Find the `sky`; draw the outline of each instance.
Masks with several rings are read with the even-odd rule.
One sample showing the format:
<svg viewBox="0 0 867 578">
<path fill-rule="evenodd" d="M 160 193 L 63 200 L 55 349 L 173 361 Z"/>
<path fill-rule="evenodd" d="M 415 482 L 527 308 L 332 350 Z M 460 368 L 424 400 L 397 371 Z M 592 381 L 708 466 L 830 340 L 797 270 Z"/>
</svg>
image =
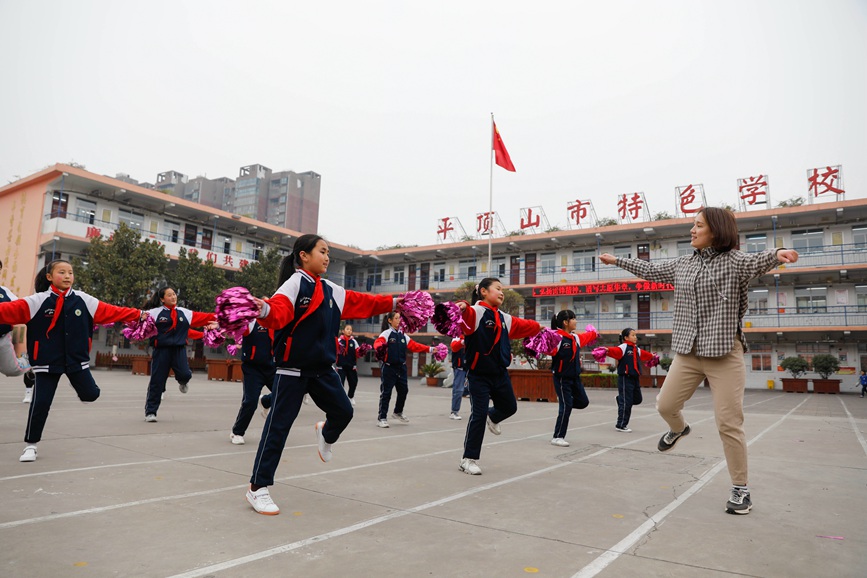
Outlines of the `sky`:
<svg viewBox="0 0 867 578">
<path fill-rule="evenodd" d="M 475 233 L 476 214 L 487 210 L 492 183 L 494 206 L 508 231 L 518 229 L 521 207 L 542 206 L 552 226 L 566 227 L 568 202 L 591 199 L 598 217 L 617 217 L 617 195 L 643 191 L 651 213 L 675 211 L 675 187 L 703 183 L 709 205 L 737 204 L 737 178 L 768 174 L 772 202 L 807 195 L 807 169 L 842 164 L 847 199 L 867 197 L 867 0 L 594 1 L 330 1 L 63 1 L 19 2 L 0 0 L 0 185 L 60 162 L 76 162 L 99 174 L 127 173 L 140 181 L 153 182 L 160 171 L 176 170 L 191 176 L 236 177 L 241 166 L 258 163 L 275 170 L 314 171 L 322 175 L 319 233 L 334 242 L 370 250 L 381 246 L 437 244 L 438 218 L 457 217 L 469 234 Z M 491 165 L 491 112 L 516 168 L 515 174 Z"/>
</svg>

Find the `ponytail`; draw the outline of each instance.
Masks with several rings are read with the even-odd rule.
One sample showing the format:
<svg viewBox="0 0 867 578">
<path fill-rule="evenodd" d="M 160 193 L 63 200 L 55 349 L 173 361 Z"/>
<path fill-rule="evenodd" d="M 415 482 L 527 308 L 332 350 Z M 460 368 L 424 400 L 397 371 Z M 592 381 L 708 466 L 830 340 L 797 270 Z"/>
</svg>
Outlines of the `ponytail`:
<svg viewBox="0 0 867 578">
<path fill-rule="evenodd" d="M 481 289 L 487 289 L 492 283 L 501 281 L 497 278 L 492 278 L 488 277 L 483 279 L 475 286 L 471 295 L 471 304 L 475 304 L 477 302 L 481 300 Z"/>
<path fill-rule="evenodd" d="M 571 310 L 565 309 L 567 310 L 562 310 L 556 315 L 552 318 L 551 323 L 552 329 L 558 330 L 564 328 L 566 322 L 572 319 L 575 319 L 576 317 L 575 313 Z"/>
<path fill-rule="evenodd" d="M 636 330 L 630 327 L 628 327 L 621 331 L 621 332 L 618 337 L 619 339 L 619 343 L 623 343 L 625 342 L 625 338 L 628 337 L 631 332 L 635 331 Z"/>
<path fill-rule="evenodd" d="M 68 261 L 61 259 L 55 259 L 50 262 L 38 272 L 34 281 L 34 288 L 37 293 L 47 291 L 51 285 L 51 281 L 48 280 L 48 276 L 52 273 L 55 267 L 59 264 L 63 263 L 71 265 Z"/>
<path fill-rule="evenodd" d="M 142 308 L 146 310 L 154 309 L 163 305 L 162 300 L 166 292 L 170 287 L 166 286 L 157 290 L 149 297 L 145 303 Z"/>
<path fill-rule="evenodd" d="M 384 316 L 382 320 L 381 326 L 381 330 L 384 331 L 390 327 L 390 322 L 398 313 L 394 311 L 391 311 Z"/>
</svg>

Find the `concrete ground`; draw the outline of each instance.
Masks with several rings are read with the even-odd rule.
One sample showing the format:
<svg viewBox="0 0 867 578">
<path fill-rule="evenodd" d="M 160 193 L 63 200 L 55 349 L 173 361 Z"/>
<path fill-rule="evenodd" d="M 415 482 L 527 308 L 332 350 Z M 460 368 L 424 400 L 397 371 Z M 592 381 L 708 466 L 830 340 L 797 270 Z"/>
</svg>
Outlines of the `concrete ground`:
<svg viewBox="0 0 867 578">
<path fill-rule="evenodd" d="M 103 392 L 96 404 L 82 405 L 63 378 L 35 463 L 19 463 L 27 409 L 20 378 L 0 378 L 0 576 L 17 577 L 462 576 L 728 576 L 864 576 L 867 571 L 867 402 L 848 384 L 840 396 L 748 390 L 745 403 L 754 508 L 749 516 L 723 513 L 730 485 L 714 423 L 709 390 L 700 389 L 686 407 L 693 433 L 668 454 L 658 453 L 656 443 L 666 426 L 653 410 L 654 392 L 645 390 L 646 402 L 634 409 L 630 435 L 614 431 L 616 412 L 613 390 L 589 390 L 590 408 L 573 413 L 566 449 L 549 445 L 557 403 L 519 402 L 518 413 L 502 424 L 502 436 L 486 435 L 478 477 L 458 471 L 469 403 L 464 399 L 463 421 L 448 420 L 451 390 L 411 384 L 406 412 L 412 423 L 375 427 L 379 380 L 361 378 L 355 417 L 326 465 L 318 459 L 313 427 L 324 415 L 313 405 L 304 405 L 289 438 L 271 495 L 282 510 L 279 516 L 258 516 L 243 498 L 264 419 L 257 413 L 241 447 L 229 444 L 229 431 L 240 403 L 241 384 L 208 381 L 198 372 L 183 396 L 172 380 L 156 424 L 142 421 L 147 378 L 114 370 L 94 372 Z"/>
</svg>

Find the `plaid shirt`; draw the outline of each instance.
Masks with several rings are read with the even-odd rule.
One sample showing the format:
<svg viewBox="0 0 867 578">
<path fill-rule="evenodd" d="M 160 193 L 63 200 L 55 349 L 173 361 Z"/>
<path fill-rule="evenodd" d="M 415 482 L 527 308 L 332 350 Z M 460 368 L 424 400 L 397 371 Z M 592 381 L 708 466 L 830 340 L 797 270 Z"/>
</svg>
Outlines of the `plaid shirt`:
<svg viewBox="0 0 867 578">
<path fill-rule="evenodd" d="M 749 281 L 766 273 L 777 266 L 776 249 L 756 254 L 750 254 L 735 250 L 720 253 L 710 247 L 692 254 L 655 264 L 639 259 L 617 259 L 615 264 L 642 279 L 673 284 L 675 288 L 672 342 L 672 348 L 676 353 L 687 354 L 694 353 L 701 357 L 718 357 L 726 355 L 732 350 L 735 336 L 741 340 L 745 353 L 748 349 L 741 327 L 741 321 L 748 308 L 747 296 Z"/>
</svg>

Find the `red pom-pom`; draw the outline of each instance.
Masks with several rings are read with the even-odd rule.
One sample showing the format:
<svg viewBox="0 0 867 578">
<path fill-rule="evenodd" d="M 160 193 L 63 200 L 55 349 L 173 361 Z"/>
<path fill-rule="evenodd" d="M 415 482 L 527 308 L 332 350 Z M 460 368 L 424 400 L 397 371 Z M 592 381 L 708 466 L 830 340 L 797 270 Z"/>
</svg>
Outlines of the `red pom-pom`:
<svg viewBox="0 0 867 578">
<path fill-rule="evenodd" d="M 374 347 L 374 353 L 376 360 L 383 363 L 387 354 L 387 344 L 383 343 L 380 347 Z"/>
<path fill-rule="evenodd" d="M 362 343 L 356 349 L 356 358 L 362 358 L 374 348 L 370 344 Z"/>
<path fill-rule="evenodd" d="M 397 304 L 395 311 L 400 314 L 400 322 L 399 326 L 400 330 L 406 333 L 413 333 L 425 327 L 434 312 L 434 303 L 429 293 L 421 291 L 408 291 Z"/>
<path fill-rule="evenodd" d="M 645 361 L 645 366 L 649 368 L 652 368 L 659 365 L 660 359 L 659 355 L 657 354 L 653 354 L 651 359 L 646 362 Z"/>
<path fill-rule="evenodd" d="M 607 347 L 598 347 L 592 350 L 592 354 L 595 360 L 599 363 L 604 363 L 607 356 Z"/>
<path fill-rule="evenodd" d="M 434 326 L 439 333 L 455 338 L 463 337 L 462 322 L 462 313 L 459 306 L 452 302 L 443 302 L 435 306 L 433 315 L 431 319 Z"/>
<path fill-rule="evenodd" d="M 555 331 L 549 328 L 543 328 L 538 334 L 525 341 L 524 346 L 527 351 L 531 353 L 534 357 L 539 358 L 553 350 L 559 344 L 562 339 L 561 335 Z"/>
<path fill-rule="evenodd" d="M 449 348 L 444 344 L 440 343 L 435 346 L 432 355 L 435 361 L 440 362 L 444 361 L 447 357 L 449 352 Z"/>
</svg>

